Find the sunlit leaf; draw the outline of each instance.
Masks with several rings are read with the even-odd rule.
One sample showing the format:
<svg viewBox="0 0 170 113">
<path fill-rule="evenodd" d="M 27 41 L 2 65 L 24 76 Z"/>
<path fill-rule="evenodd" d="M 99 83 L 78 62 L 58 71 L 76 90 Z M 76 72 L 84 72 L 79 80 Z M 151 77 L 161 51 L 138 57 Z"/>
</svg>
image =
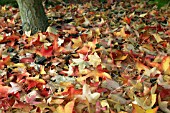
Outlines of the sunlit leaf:
<svg viewBox="0 0 170 113">
<path fill-rule="evenodd" d="M 65 105 L 64 110 L 65 113 L 73 113 L 74 103 L 75 105 L 75 100 L 73 100 L 69 102 Z"/>
<path fill-rule="evenodd" d="M 159 34 L 153 34 L 153 35 L 157 42 L 158 43 L 162 41 L 163 41 L 160 36 Z"/>
<path fill-rule="evenodd" d="M 74 96 L 77 98 L 82 100 L 86 100 L 87 99 L 89 103 L 93 103 L 100 97 L 100 93 L 96 93 L 95 91 L 95 93 L 91 93 L 91 91 L 89 85 L 85 84 L 83 86 L 83 94 L 81 95 Z"/>
<path fill-rule="evenodd" d="M 164 57 L 161 64 L 163 70 L 165 74 L 166 74 L 170 75 L 170 56 L 166 56 L 168 57 Z"/>
<path fill-rule="evenodd" d="M 88 55 L 89 61 L 90 64 L 94 66 L 92 67 L 97 67 L 101 62 L 101 60 L 97 53 L 95 51 L 94 55 Z"/>
</svg>

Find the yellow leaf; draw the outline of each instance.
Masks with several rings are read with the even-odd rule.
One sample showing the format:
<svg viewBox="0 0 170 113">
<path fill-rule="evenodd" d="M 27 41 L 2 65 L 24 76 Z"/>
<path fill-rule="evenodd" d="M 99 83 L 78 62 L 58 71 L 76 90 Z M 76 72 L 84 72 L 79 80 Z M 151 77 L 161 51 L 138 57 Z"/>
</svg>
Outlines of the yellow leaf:
<svg viewBox="0 0 170 113">
<path fill-rule="evenodd" d="M 3 35 L 0 35 L 0 41 L 4 39 Z"/>
<path fill-rule="evenodd" d="M 140 74 L 141 70 L 149 70 L 149 68 L 140 62 L 137 62 L 136 64 L 136 68 Z"/>
<path fill-rule="evenodd" d="M 132 113 L 145 113 L 145 110 L 141 107 L 136 104 L 132 104 L 133 108 L 133 109 Z"/>
<path fill-rule="evenodd" d="M 63 113 L 73 113 L 74 103 L 75 105 L 75 100 L 73 100 L 69 102 L 65 105 L 64 110 L 65 112 Z"/>
<path fill-rule="evenodd" d="M 153 34 L 153 35 L 157 42 L 158 43 L 162 41 L 163 41 L 159 35 L 160 34 Z"/>
<path fill-rule="evenodd" d="M 85 20 L 82 24 L 85 26 L 87 26 L 91 24 L 89 20 L 84 16 L 84 20 Z"/>
<path fill-rule="evenodd" d="M 123 37 L 125 39 L 129 37 L 129 34 L 126 34 L 125 31 L 125 27 L 122 27 L 120 32 L 114 32 L 114 35 Z"/>
<path fill-rule="evenodd" d="M 88 55 L 89 61 L 90 64 L 94 66 L 92 67 L 97 67 L 101 62 L 101 60 L 97 53 L 95 51 L 94 55 Z"/>
<path fill-rule="evenodd" d="M 157 108 L 146 110 L 146 112 L 144 113 L 157 113 L 158 107 L 155 107 Z"/>
<path fill-rule="evenodd" d="M 115 60 L 125 60 L 127 58 L 128 54 L 126 55 L 117 57 Z"/>
<path fill-rule="evenodd" d="M 61 105 L 59 105 L 56 110 L 57 112 L 58 113 L 66 113 L 64 109 Z"/>
<path fill-rule="evenodd" d="M 82 45 L 82 41 L 81 37 L 76 38 L 78 39 L 71 39 L 74 44 L 73 43 L 72 48 L 76 49 L 77 48 L 81 47 Z"/>
<path fill-rule="evenodd" d="M 161 64 L 162 68 L 162 69 L 164 72 L 164 74 L 168 74 L 169 76 L 170 72 L 170 56 L 165 56 L 167 57 L 164 57 Z"/>
<path fill-rule="evenodd" d="M 156 94 L 151 94 L 151 96 L 139 97 L 134 96 L 135 98 L 134 104 L 135 103 L 136 103 L 144 109 L 148 110 L 146 109 L 151 109 L 155 103 L 156 101 Z"/>
<path fill-rule="evenodd" d="M 44 71 L 44 66 L 41 66 L 40 69 L 40 74 L 46 74 L 45 69 Z"/>
</svg>

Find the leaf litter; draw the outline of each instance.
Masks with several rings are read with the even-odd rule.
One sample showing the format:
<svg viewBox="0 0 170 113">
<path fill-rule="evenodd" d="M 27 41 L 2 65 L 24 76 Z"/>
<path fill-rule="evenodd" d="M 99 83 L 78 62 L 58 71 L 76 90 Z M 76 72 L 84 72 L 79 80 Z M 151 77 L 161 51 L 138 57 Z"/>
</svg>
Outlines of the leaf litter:
<svg viewBox="0 0 170 113">
<path fill-rule="evenodd" d="M 170 21 L 169 17 L 170 11 L 169 7 L 158 10 L 156 5 L 150 4 L 146 1 L 133 0 L 114 2 L 108 0 L 108 4 L 94 4 L 94 2 L 86 2 L 83 4 L 61 4 L 54 7 L 49 7 L 46 11 L 50 24 L 46 32 L 39 32 L 32 36 L 26 36 L 21 29 L 21 22 L 18 9 L 8 6 L 1 6 L 0 9 L 0 93 L 0 112 L 33 112 L 72 113 L 151 113 L 162 112 L 169 113 L 170 90 L 170 30 Z"/>
</svg>

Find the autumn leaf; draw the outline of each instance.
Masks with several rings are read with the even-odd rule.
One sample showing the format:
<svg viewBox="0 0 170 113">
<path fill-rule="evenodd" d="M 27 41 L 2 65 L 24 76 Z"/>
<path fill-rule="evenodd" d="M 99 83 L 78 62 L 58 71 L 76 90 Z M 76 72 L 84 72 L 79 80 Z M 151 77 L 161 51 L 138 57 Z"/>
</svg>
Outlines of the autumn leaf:
<svg viewBox="0 0 170 113">
<path fill-rule="evenodd" d="M 73 99 L 73 100 L 67 103 L 64 108 L 64 112 L 67 113 L 73 113 L 74 106 L 75 102 L 75 99 Z"/>
<path fill-rule="evenodd" d="M 87 99 L 89 103 L 93 103 L 100 97 L 100 93 L 91 93 L 91 91 L 89 85 L 85 84 L 83 86 L 83 94 L 81 95 L 76 95 L 75 97 L 81 100 L 86 100 Z"/>
<path fill-rule="evenodd" d="M 56 110 L 57 113 L 65 113 L 64 108 L 60 105 L 59 105 Z"/>
<path fill-rule="evenodd" d="M 1 86 L 0 84 L 0 95 L 1 93 L 0 98 L 7 98 L 8 94 L 8 92 L 9 92 L 11 88 L 7 86 Z"/>
<path fill-rule="evenodd" d="M 168 109 L 168 101 L 162 101 L 160 97 L 160 95 L 158 95 L 158 103 L 161 110 L 167 113 L 170 112 L 170 109 Z"/>
<path fill-rule="evenodd" d="M 132 104 L 133 108 L 133 109 L 132 113 L 157 113 L 158 107 L 151 109 L 145 110 L 141 107 L 135 104 Z"/>
<path fill-rule="evenodd" d="M 165 73 L 163 74 L 167 74 L 170 75 L 170 56 L 165 56 L 167 57 L 164 57 L 161 64 L 163 72 Z"/>
<path fill-rule="evenodd" d="M 73 49 L 76 49 L 82 46 L 82 40 L 80 36 L 76 39 L 72 38 L 71 40 L 72 40 L 74 44 L 72 46 Z"/>
<path fill-rule="evenodd" d="M 135 103 L 136 103 L 144 109 L 147 110 L 152 108 L 156 101 L 156 96 L 158 95 L 154 94 L 149 95 L 151 96 L 140 97 L 142 98 L 134 96 L 135 98 L 134 104 Z"/>
<path fill-rule="evenodd" d="M 101 60 L 97 53 L 95 51 L 94 55 L 88 55 L 89 60 L 89 64 L 93 65 L 93 67 L 97 67 L 101 62 Z"/>
<path fill-rule="evenodd" d="M 40 50 L 39 52 L 37 49 L 37 54 L 39 54 L 41 56 L 47 57 L 51 57 L 52 55 L 53 50 L 53 46 L 49 46 L 46 48 L 45 49 L 44 44 Z"/>
<path fill-rule="evenodd" d="M 162 41 L 163 41 L 159 35 L 160 34 L 153 34 L 153 35 L 157 42 L 158 43 Z"/>
</svg>

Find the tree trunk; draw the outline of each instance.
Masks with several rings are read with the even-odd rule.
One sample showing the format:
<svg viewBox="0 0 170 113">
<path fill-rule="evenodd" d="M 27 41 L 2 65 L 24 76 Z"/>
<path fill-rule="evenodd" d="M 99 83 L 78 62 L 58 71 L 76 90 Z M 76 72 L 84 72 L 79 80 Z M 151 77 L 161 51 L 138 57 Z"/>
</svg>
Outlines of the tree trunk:
<svg viewBox="0 0 170 113">
<path fill-rule="evenodd" d="M 24 31 L 31 31 L 31 35 L 32 35 L 39 31 L 46 31 L 46 30 L 48 26 L 48 20 L 46 14 L 45 16 L 45 12 L 42 4 L 42 0 L 16 0 L 19 6 L 21 19 L 22 21 L 22 26 Z"/>
</svg>

